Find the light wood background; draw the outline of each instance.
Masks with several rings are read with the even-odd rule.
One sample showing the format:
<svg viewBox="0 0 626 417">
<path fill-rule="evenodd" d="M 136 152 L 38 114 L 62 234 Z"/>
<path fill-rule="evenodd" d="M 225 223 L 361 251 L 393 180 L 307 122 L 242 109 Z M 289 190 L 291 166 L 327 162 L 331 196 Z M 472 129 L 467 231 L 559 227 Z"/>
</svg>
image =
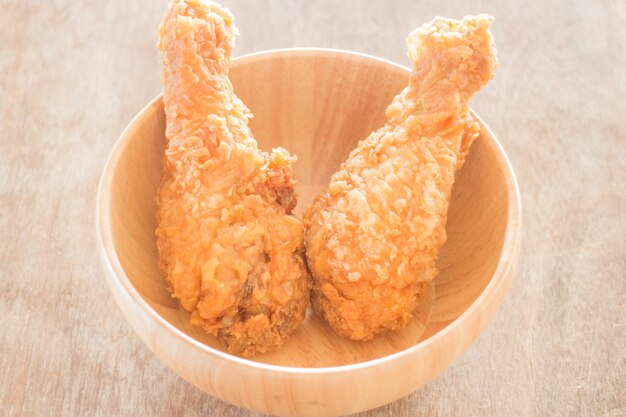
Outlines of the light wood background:
<svg viewBox="0 0 626 417">
<path fill-rule="evenodd" d="M 409 31 L 436 14 L 453 17 L 485 11 L 497 17 L 493 28 L 501 61 L 496 78 L 473 102 L 473 106 L 501 140 L 519 177 L 525 216 L 522 263 L 494 324 L 465 355 L 431 384 L 400 401 L 362 415 L 367 416 L 581 416 L 620 417 L 626 415 L 626 15 L 624 1 L 424 1 L 326 0 L 294 1 L 224 1 L 235 13 L 240 31 L 237 54 L 283 47 L 333 47 L 366 52 L 406 64 L 404 40 Z M 155 47 L 157 26 L 166 8 L 165 1 L 70 1 L 0 0 L 0 414 L 11 416 L 83 416 L 257 416 L 201 393 L 162 365 L 135 336 L 116 307 L 101 276 L 94 234 L 95 191 L 101 168 L 117 136 L 134 115 L 160 91 L 160 61 Z"/>
</svg>

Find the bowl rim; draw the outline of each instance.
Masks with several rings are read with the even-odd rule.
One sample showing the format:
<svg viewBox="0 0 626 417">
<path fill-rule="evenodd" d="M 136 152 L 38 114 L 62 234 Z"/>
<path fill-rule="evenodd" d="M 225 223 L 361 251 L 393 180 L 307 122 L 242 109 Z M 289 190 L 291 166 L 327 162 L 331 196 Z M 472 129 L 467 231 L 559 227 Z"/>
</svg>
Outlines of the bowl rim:
<svg viewBox="0 0 626 417">
<path fill-rule="evenodd" d="M 345 365 L 310 368 L 268 364 L 236 356 L 211 347 L 202 343 L 178 329 L 151 307 L 135 288 L 126 274 L 118 258 L 113 238 L 110 213 L 111 188 L 115 166 L 128 141 L 124 140 L 145 112 L 163 98 L 160 93 L 136 114 L 117 139 L 105 163 L 98 186 L 96 201 L 96 237 L 101 262 L 106 280 L 113 286 L 129 301 L 134 303 L 139 307 L 145 319 L 152 321 L 168 330 L 182 342 L 211 356 L 233 362 L 244 367 L 287 374 L 336 374 L 374 367 L 414 353 L 439 342 L 475 316 L 480 305 L 495 291 L 499 282 L 511 273 L 515 263 L 506 261 L 514 258 L 519 248 L 521 237 L 522 209 L 519 187 L 511 163 L 502 146 L 492 131 L 476 113 L 470 112 L 488 132 L 504 168 L 504 177 L 509 191 L 506 229 L 497 266 L 488 283 L 471 305 L 459 316 L 443 328 L 423 341 L 398 352 L 368 361 Z M 290 55 L 306 55 L 313 56 L 330 54 L 364 58 L 410 73 L 410 68 L 386 59 L 360 52 L 329 48 L 283 48 L 256 52 L 233 58 L 234 62 L 241 63 L 251 59 Z"/>
</svg>

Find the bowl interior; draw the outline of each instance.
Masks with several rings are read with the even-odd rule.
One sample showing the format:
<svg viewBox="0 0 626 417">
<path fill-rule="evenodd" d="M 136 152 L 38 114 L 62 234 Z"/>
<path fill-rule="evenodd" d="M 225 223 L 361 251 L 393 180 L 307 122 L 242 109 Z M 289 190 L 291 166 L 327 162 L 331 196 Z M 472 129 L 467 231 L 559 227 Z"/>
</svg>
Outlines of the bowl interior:
<svg viewBox="0 0 626 417">
<path fill-rule="evenodd" d="M 233 60 L 231 76 L 236 93 L 252 111 L 251 127 L 260 147 L 267 150 L 281 145 L 297 156 L 296 173 L 299 202 L 295 212 L 300 215 L 357 143 L 371 132 L 384 124 L 386 105 L 408 83 L 407 69 L 385 61 L 365 56 L 334 51 L 300 51 L 277 51 Z M 484 125 L 481 137 L 476 141 L 464 166 L 457 176 L 448 217 L 448 240 L 437 263 L 441 271 L 429 296 L 435 303 L 424 303 L 413 323 L 405 330 L 393 333 L 371 342 L 353 342 L 335 335 L 323 321 L 309 314 L 302 326 L 279 351 L 254 357 L 255 361 L 294 367 L 324 367 L 358 363 L 401 351 L 436 333 L 452 322 L 474 302 L 490 280 L 497 266 L 507 223 L 507 186 L 496 144 Z M 189 317 L 169 295 L 165 281 L 158 270 L 154 231 L 156 207 L 154 201 L 161 174 L 161 160 L 164 150 L 165 117 L 161 100 L 154 100 L 131 125 L 121 139 L 119 157 L 114 165 L 110 210 L 112 232 L 117 255 L 128 279 L 150 306 L 178 329 L 212 348 L 224 350 L 215 338 L 188 324 Z M 425 330 L 421 324 L 431 314 L 430 320 Z"/>
</svg>

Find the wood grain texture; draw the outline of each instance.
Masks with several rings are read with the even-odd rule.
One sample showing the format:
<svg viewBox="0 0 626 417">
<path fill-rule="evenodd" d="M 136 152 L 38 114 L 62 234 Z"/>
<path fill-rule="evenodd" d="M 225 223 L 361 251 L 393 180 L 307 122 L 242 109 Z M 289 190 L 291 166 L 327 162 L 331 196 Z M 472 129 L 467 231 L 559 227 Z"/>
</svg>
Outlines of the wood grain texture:
<svg viewBox="0 0 626 417">
<path fill-rule="evenodd" d="M 500 138 L 515 168 L 521 188 L 525 218 L 522 262 L 503 306 L 489 330 L 458 362 L 417 393 L 362 416 L 481 416 L 544 415 L 617 417 L 626 414 L 626 186 L 626 129 L 623 120 L 626 110 L 626 8 L 622 1 L 577 2 L 567 1 L 423 1 L 324 0 L 308 1 L 224 1 L 236 15 L 241 34 L 237 54 L 284 47 L 307 46 L 353 49 L 408 64 L 403 41 L 409 31 L 436 14 L 454 17 L 485 11 L 497 17 L 493 28 L 501 62 L 496 78 L 471 104 Z M 165 1 L 0 1 L 0 334 L 0 406 L 3 415 L 256 416 L 200 392 L 161 364 L 134 334 L 117 309 L 101 276 L 93 230 L 96 185 L 103 163 L 116 138 L 137 111 L 160 91 L 160 66 L 156 49 L 156 28 L 165 10 Z"/>
</svg>

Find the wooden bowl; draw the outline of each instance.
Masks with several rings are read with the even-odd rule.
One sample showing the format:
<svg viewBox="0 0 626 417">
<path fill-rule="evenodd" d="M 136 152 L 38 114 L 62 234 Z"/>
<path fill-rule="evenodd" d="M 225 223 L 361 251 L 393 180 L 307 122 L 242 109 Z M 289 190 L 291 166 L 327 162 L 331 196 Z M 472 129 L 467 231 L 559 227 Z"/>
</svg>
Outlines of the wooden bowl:
<svg viewBox="0 0 626 417">
<path fill-rule="evenodd" d="M 322 321 L 310 316 L 280 351 L 246 360 L 226 353 L 215 339 L 188 324 L 188 316 L 168 294 L 164 279 L 157 270 L 155 239 L 155 193 L 160 180 L 165 120 L 160 96 L 139 113 L 119 138 L 103 171 L 97 202 L 97 231 L 104 273 L 116 301 L 137 334 L 164 363 L 197 387 L 232 404 L 273 415 L 317 416 L 347 414 L 374 408 L 404 396 L 431 380 L 463 353 L 481 333 L 501 303 L 512 276 L 519 252 L 521 211 L 516 180 L 507 158 L 492 132 L 481 121 L 482 131 L 455 183 L 447 224 L 448 239 L 438 262 L 441 272 L 435 282 L 434 304 L 427 303 L 412 331 L 394 333 L 374 342 L 351 342 L 333 334 Z M 407 84 L 409 69 L 371 56 L 334 50 L 302 49 L 262 52 L 233 60 L 231 76 L 237 95 L 253 110 L 252 129 L 262 149 L 283 146 L 299 157 L 296 169 L 300 202 L 296 211 L 300 215 L 357 142 L 384 123 L 384 110 L 393 97 Z M 420 325 L 431 314 L 423 335 Z"/>
</svg>

